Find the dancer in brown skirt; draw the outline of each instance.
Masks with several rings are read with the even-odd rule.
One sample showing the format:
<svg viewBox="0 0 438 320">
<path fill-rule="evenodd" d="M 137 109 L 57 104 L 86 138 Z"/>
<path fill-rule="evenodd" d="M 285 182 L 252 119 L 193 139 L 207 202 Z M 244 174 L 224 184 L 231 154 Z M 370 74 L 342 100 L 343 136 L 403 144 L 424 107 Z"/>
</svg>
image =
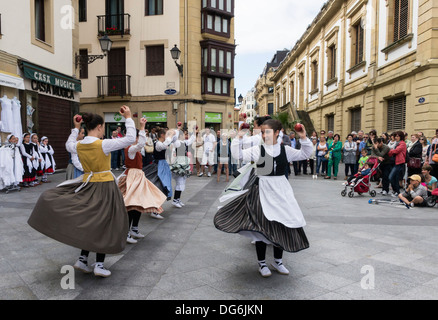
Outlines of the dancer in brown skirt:
<svg viewBox="0 0 438 320">
<path fill-rule="evenodd" d="M 71 246 L 82 249 L 81 254 L 73 267 L 86 273 L 93 273 L 98 276 L 107 277 L 111 275 L 110 271 L 104 268 L 103 264 L 106 254 L 117 254 L 124 250 L 126 243 L 126 237 L 128 230 L 128 217 L 122 196 L 111 171 L 111 151 L 119 150 L 129 146 L 135 142 L 136 131 L 129 107 L 123 106 L 120 113 L 126 118 L 126 137 L 118 139 L 108 139 L 102 140 L 105 132 L 104 120 L 100 115 L 88 113 L 83 115 L 81 121 L 74 117 L 74 128 L 66 144 L 67 151 L 71 153 L 77 153 L 81 161 L 84 171 L 84 175 L 74 180 L 68 181 L 53 189 L 45 191 L 40 197 L 28 221 L 29 225 L 38 231 L 56 240 Z M 85 123 L 88 135 L 78 143 L 77 138 L 82 121 Z M 93 270 L 88 265 L 88 255 L 90 251 L 96 253 L 96 263 Z"/>
<path fill-rule="evenodd" d="M 282 126 L 278 120 L 267 120 L 261 127 L 263 143 L 244 150 L 240 141 L 245 133 L 239 132 L 239 139 L 234 139 L 231 145 L 232 156 L 245 162 L 255 161 L 256 168 L 243 191 L 237 192 L 233 200 L 219 209 L 215 216 L 214 221 L 216 228 L 227 233 L 238 233 L 249 237 L 255 241 L 260 274 L 264 277 L 270 276 L 271 272 L 265 262 L 266 245 L 271 243 L 274 247 L 274 257 L 273 268 L 281 274 L 288 275 L 289 272 L 282 262 L 283 251 L 296 252 L 308 248 L 309 244 L 303 229 L 306 223 L 300 208 L 296 200 L 291 186 L 285 176 L 290 162 L 307 159 L 313 151 L 312 143 L 306 136 L 306 132 L 304 128 L 299 134 L 302 147 L 299 151 L 283 145 L 277 140 Z"/>
<path fill-rule="evenodd" d="M 129 147 L 125 148 L 125 165 L 127 168 L 123 174 L 118 179 L 118 185 L 122 193 L 129 219 L 129 230 L 127 239 L 127 243 L 136 243 L 138 239 L 146 237 L 138 231 L 138 227 L 140 218 L 142 213 L 151 213 L 160 214 L 163 212 L 162 205 L 167 199 L 166 195 L 150 181 L 146 177 L 142 169 L 142 158 L 141 151 L 144 147 L 146 143 L 146 139 L 145 126 L 148 121 L 144 118 L 140 118 L 140 130 L 137 130 L 137 143 Z"/>
</svg>

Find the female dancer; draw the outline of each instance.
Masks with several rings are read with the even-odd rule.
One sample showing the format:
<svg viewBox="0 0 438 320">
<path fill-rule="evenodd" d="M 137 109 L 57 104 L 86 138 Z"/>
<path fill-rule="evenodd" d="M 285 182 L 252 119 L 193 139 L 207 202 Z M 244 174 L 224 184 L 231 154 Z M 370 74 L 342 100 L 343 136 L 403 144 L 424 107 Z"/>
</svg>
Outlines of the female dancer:
<svg viewBox="0 0 438 320">
<path fill-rule="evenodd" d="M 39 148 L 45 164 L 44 166 L 44 170 L 43 181 L 45 176 L 46 182 L 50 182 L 47 179 L 47 174 L 52 174 L 55 172 L 56 168 L 56 163 L 53 156 L 54 154 L 54 149 L 48 143 L 48 138 L 44 136 L 41 140 Z"/>
<path fill-rule="evenodd" d="M 195 130 L 189 139 L 185 139 L 185 134 L 181 129 L 183 124 L 178 124 L 176 134 L 178 138 L 174 143 L 175 151 L 175 158 L 170 168 L 172 175 L 176 182 L 174 197 L 172 205 L 178 208 L 185 206 L 185 205 L 181 200 L 181 195 L 185 188 L 187 177 L 191 176 L 190 164 L 190 160 L 188 157 L 188 148 L 195 142 L 196 136 L 196 132 Z"/>
<path fill-rule="evenodd" d="M 23 178 L 23 187 L 31 187 L 35 186 L 36 175 L 36 171 L 33 165 L 33 161 L 35 160 L 34 150 L 33 146 L 30 142 L 30 133 L 23 133 L 23 141 L 20 146 L 20 150 L 22 157 L 23 167 L 24 171 Z"/>
<path fill-rule="evenodd" d="M 38 139 L 38 135 L 36 133 L 32 133 L 30 137 L 31 139 L 31 144 L 33 145 L 35 158 L 33 162 L 33 165 L 36 171 L 36 175 L 37 177 L 41 176 L 42 178 L 41 182 L 47 182 L 47 178 L 45 174 L 45 163 L 42 155 L 40 151 L 40 144 Z M 35 185 L 41 184 L 40 183 L 37 178 L 35 181 Z"/>
<path fill-rule="evenodd" d="M 312 152 L 313 148 L 312 144 L 306 136 L 305 128 L 299 134 L 301 141 L 301 149 L 297 150 L 281 144 L 277 141 L 282 125 L 278 120 L 267 120 L 261 127 L 264 144 L 241 150 L 238 139 L 232 140 L 231 151 L 233 157 L 237 156 L 246 161 L 256 160 L 256 177 L 248 190 L 227 204 L 218 211 L 214 219 L 215 226 L 220 230 L 229 233 L 238 233 L 249 237 L 256 241 L 256 249 L 260 274 L 264 277 L 269 277 L 271 273 L 265 262 L 266 244 L 274 244 L 274 256 L 275 262 L 271 265 L 281 274 L 290 274 L 282 262 L 283 251 L 296 252 L 308 248 L 309 244 L 303 229 L 306 223 L 300 208 L 295 198 L 291 186 L 286 178 L 285 173 L 290 162 L 303 160 L 308 158 Z M 239 132 L 239 139 L 243 134 Z"/>
<path fill-rule="evenodd" d="M 166 152 L 171 144 L 176 141 L 177 137 L 174 130 L 168 130 L 167 133 L 164 129 L 160 129 L 157 134 L 157 140 L 154 144 L 154 158 L 155 162 L 158 166 L 158 176 L 165 190 L 166 197 L 169 201 L 172 197 L 172 178 L 170 168 L 168 163 L 166 159 Z"/>
<path fill-rule="evenodd" d="M 128 243 L 136 243 L 139 238 L 146 237 L 138 231 L 139 221 L 142 213 L 154 213 L 159 214 L 163 212 L 162 205 L 166 200 L 167 197 L 151 182 L 147 179 L 142 169 L 142 158 L 141 151 L 144 147 L 147 139 L 145 131 L 145 126 L 148 121 L 144 118 L 140 118 L 140 129 L 137 133 L 137 143 L 129 147 L 125 148 L 125 165 L 127 168 L 118 180 L 119 187 L 122 193 L 128 215 L 130 228 L 127 240 Z"/>
<path fill-rule="evenodd" d="M 119 139 L 108 139 L 102 140 L 105 132 L 104 119 L 99 115 L 88 113 L 83 115 L 80 123 L 75 116 L 73 121 L 75 126 L 66 144 L 67 151 L 78 154 L 85 173 L 82 179 L 73 180 L 46 191 L 41 195 L 28 221 L 29 225 L 38 231 L 52 238 L 68 245 L 82 249 L 80 257 L 73 266 L 77 269 L 89 274 L 93 271 L 88 265 L 88 256 L 90 251 L 96 252 L 96 263 L 93 267 L 95 276 L 108 277 L 112 273 L 103 266 L 105 254 L 117 254 L 124 250 L 126 243 L 126 237 L 128 230 L 128 217 L 122 195 L 111 172 L 111 164 L 110 157 L 111 151 L 118 150 L 129 146 L 135 142 L 135 127 L 129 107 L 123 106 L 120 113 L 126 118 L 127 135 Z M 86 124 L 88 135 L 81 141 L 77 143 L 77 137 L 82 121 Z"/>
</svg>

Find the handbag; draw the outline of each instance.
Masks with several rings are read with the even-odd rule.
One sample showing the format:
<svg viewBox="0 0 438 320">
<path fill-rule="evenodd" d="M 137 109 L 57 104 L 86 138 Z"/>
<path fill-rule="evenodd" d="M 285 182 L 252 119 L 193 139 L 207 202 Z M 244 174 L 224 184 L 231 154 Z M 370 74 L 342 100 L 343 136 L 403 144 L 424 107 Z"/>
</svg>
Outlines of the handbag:
<svg viewBox="0 0 438 320">
<path fill-rule="evenodd" d="M 330 156 L 330 154 L 328 151 L 324 156 L 325 159 L 329 160 Z"/>
<path fill-rule="evenodd" d="M 409 160 L 407 164 L 408 168 L 417 168 L 417 169 L 422 167 L 421 160 L 421 158 L 409 158 Z"/>
</svg>

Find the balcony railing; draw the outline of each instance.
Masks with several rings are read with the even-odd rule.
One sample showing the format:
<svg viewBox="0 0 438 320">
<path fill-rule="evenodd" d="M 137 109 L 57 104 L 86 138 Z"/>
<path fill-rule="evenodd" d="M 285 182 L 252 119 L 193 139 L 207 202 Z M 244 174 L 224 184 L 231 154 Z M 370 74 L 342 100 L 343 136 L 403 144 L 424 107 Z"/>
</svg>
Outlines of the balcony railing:
<svg viewBox="0 0 438 320">
<path fill-rule="evenodd" d="M 98 86 L 98 97 L 115 97 L 119 96 L 122 97 L 126 97 L 131 96 L 131 75 L 109 75 L 105 76 L 97 76 Z"/>
<path fill-rule="evenodd" d="M 130 14 L 114 14 L 112 15 L 103 15 L 97 16 L 98 20 L 98 36 L 102 36 L 106 34 L 109 35 L 121 35 L 122 37 L 125 35 L 130 35 Z"/>
</svg>

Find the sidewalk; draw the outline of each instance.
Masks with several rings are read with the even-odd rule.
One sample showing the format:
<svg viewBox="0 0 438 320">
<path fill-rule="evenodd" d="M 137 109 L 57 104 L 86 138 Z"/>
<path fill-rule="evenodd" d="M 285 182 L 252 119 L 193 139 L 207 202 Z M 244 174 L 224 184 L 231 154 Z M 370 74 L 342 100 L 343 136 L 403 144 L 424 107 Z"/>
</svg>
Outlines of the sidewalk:
<svg viewBox="0 0 438 320">
<path fill-rule="evenodd" d="M 262 278 L 258 273 L 254 245 L 246 238 L 221 232 L 214 228 L 213 218 L 219 204 L 217 199 L 227 184 L 223 182 L 217 183 L 215 178 L 191 176 L 182 197 L 187 206 L 177 210 L 168 201 L 164 207 L 164 220 L 156 220 L 144 215 L 140 221 L 140 231 L 147 236 L 134 245 L 128 245 L 122 254 L 108 256 L 105 265 L 113 272 L 110 278 L 104 279 L 75 272 L 74 289 L 61 289 L 62 276 L 61 268 L 66 265 L 73 265 L 79 254 L 79 250 L 50 239 L 29 227 L 27 220 L 40 193 L 64 180 L 64 172 L 52 176 L 52 183 L 8 194 L 0 193 L 0 299 L 45 299 L 114 300 L 118 299 L 141 300 L 227 300 L 362 299 L 394 300 L 403 299 L 438 299 L 438 232 L 438 208 L 415 208 L 409 210 L 401 206 L 368 205 L 369 195 L 342 198 L 342 180 L 313 180 L 311 176 L 290 177 L 290 181 L 307 222 L 305 229 L 311 248 L 294 254 L 285 253 L 283 261 L 292 274 L 284 276 L 274 272 L 270 278 Z M 272 249 L 268 247 L 267 264 L 272 262 Z M 90 254 L 91 264 L 96 256 Z"/>
</svg>

